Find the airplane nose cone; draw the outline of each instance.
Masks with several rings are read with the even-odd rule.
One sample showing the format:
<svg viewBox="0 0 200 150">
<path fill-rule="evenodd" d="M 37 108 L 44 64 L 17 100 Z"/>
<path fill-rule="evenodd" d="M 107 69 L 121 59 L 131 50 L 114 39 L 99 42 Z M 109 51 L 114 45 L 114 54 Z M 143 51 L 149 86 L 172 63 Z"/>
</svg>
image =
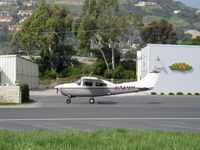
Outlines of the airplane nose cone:
<svg viewBox="0 0 200 150">
<path fill-rule="evenodd" d="M 58 85 L 53 88 L 58 89 L 59 89 L 59 86 Z"/>
</svg>

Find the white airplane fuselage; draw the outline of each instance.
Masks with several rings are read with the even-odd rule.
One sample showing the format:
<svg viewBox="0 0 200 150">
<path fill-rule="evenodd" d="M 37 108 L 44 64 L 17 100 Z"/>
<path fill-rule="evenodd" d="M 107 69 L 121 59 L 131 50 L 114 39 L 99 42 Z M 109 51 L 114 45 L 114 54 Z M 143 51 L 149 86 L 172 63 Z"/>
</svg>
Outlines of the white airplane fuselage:
<svg viewBox="0 0 200 150">
<path fill-rule="evenodd" d="M 63 95 L 67 96 L 76 97 L 90 97 L 103 96 L 119 94 L 135 92 L 144 91 L 152 89 L 154 86 L 156 81 L 157 81 L 159 74 L 160 73 L 154 72 L 150 73 L 143 79 L 143 80 L 135 82 L 128 82 L 119 84 L 115 84 L 106 80 L 99 79 L 94 77 L 83 77 L 79 80 L 77 82 L 64 84 L 59 85 L 54 88 L 57 88 Z"/>
<path fill-rule="evenodd" d="M 147 74 L 142 80 L 134 82 L 128 82 L 119 84 L 115 84 L 106 80 L 99 79 L 95 77 L 83 77 L 77 81 L 73 83 L 61 84 L 54 87 L 55 88 L 60 91 L 61 94 L 68 97 L 67 101 L 65 102 L 70 103 L 71 103 L 71 98 L 74 97 L 90 97 L 89 102 L 92 103 L 95 101 L 93 97 L 101 96 L 105 96 L 119 94 L 135 92 L 151 90 L 154 86 L 159 76 L 159 72 L 155 70 L 155 71 L 152 72 Z"/>
<path fill-rule="evenodd" d="M 64 86 L 59 89 L 60 93 L 66 96 L 79 97 L 90 97 L 103 96 L 119 94 L 135 92 L 141 91 L 143 89 L 140 89 L 134 86 L 122 84 L 115 84 L 104 87 L 92 86 L 78 86 L 74 83 L 69 83 L 71 84 L 64 84 L 62 85 Z"/>
</svg>

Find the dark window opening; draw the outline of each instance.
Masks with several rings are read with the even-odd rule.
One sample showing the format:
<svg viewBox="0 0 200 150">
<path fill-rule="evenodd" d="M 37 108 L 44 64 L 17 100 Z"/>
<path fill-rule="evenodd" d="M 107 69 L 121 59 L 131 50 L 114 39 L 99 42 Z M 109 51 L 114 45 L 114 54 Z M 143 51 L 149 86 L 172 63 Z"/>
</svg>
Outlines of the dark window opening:
<svg viewBox="0 0 200 150">
<path fill-rule="evenodd" d="M 96 82 L 96 86 L 107 86 L 107 84 L 100 82 Z"/>
<path fill-rule="evenodd" d="M 86 86 L 92 86 L 92 82 L 87 81 L 83 84 Z"/>
</svg>

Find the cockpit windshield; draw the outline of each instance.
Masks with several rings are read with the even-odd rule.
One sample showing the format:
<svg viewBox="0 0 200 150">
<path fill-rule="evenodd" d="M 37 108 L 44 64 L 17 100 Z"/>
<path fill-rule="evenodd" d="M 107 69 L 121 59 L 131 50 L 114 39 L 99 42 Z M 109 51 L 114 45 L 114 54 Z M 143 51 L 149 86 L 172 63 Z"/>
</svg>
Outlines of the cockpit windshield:
<svg viewBox="0 0 200 150">
<path fill-rule="evenodd" d="M 83 80 L 79 79 L 73 82 L 79 85 L 81 85 L 81 81 Z"/>
</svg>

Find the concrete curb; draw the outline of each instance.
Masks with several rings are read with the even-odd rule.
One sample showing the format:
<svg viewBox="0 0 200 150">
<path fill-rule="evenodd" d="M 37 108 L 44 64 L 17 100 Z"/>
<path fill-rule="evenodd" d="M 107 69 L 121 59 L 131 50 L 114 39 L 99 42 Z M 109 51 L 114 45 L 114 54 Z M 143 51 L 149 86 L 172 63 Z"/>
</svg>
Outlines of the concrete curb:
<svg viewBox="0 0 200 150">
<path fill-rule="evenodd" d="M 0 108 L 39 108 L 42 106 L 40 105 L 36 104 L 38 105 L 34 104 L 20 104 L 18 105 L 9 105 L 11 106 L 6 105 L 4 106 L 0 106 Z"/>
<path fill-rule="evenodd" d="M 30 95 L 32 96 L 36 95 L 45 96 L 52 96 L 61 95 L 59 92 L 57 93 L 56 89 L 33 89 L 35 90 L 30 90 Z"/>
</svg>

